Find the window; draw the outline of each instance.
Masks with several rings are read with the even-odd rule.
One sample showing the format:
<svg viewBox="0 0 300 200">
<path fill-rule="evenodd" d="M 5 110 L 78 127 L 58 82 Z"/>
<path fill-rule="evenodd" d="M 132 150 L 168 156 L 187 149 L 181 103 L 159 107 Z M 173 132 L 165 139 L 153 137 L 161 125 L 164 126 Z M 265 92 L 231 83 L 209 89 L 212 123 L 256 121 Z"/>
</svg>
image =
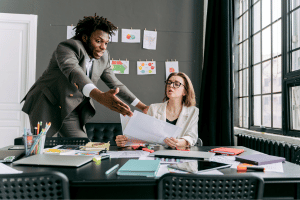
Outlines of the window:
<svg viewBox="0 0 300 200">
<path fill-rule="evenodd" d="M 234 51 L 235 83 L 238 83 L 234 89 L 235 101 L 235 118 L 234 125 L 236 126 L 259 131 L 261 126 L 265 126 L 268 132 L 280 134 L 300 137 L 300 0 L 235 0 L 235 24 Z"/>
</svg>

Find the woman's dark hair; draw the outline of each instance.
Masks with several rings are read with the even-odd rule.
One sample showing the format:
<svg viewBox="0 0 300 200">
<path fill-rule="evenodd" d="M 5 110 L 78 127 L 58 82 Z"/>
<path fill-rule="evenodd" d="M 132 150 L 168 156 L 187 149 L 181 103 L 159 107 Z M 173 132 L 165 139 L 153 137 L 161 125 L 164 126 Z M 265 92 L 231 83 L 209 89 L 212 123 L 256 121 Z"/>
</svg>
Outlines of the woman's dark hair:
<svg viewBox="0 0 300 200">
<path fill-rule="evenodd" d="M 195 106 L 196 106 L 196 102 L 194 89 L 191 81 L 187 75 L 185 73 L 181 72 L 175 73 L 176 72 L 172 73 L 168 76 L 167 81 L 172 77 L 174 76 L 178 76 L 183 78 L 184 79 L 184 83 L 185 89 L 187 94 L 183 97 L 183 103 L 184 103 L 186 107 Z M 167 83 L 165 86 L 165 95 L 163 101 L 165 101 L 169 100 L 169 99 L 166 92 L 167 87 Z"/>
<path fill-rule="evenodd" d="M 80 40 L 82 40 L 82 37 L 85 33 L 89 38 L 93 32 L 97 30 L 101 30 L 109 34 L 110 35 L 112 35 L 113 31 L 117 29 L 117 27 L 115 26 L 109 21 L 105 18 L 97 16 L 95 12 L 95 16 L 85 16 L 83 20 L 79 20 L 79 21 L 75 28 L 75 39 Z"/>
</svg>

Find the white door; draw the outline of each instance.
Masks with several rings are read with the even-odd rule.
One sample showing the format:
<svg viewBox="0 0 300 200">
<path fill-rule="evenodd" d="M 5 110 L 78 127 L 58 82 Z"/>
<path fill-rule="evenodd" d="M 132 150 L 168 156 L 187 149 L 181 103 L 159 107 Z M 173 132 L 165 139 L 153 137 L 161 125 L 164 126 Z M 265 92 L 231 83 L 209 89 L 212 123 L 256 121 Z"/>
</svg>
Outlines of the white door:
<svg viewBox="0 0 300 200">
<path fill-rule="evenodd" d="M 10 14 L 0 13 L 0 148 L 14 143 L 14 138 L 21 136 L 23 133 L 24 127 L 30 128 L 29 123 L 28 116 L 21 111 L 22 105 L 20 102 L 34 82 L 35 81 L 36 67 L 36 51 L 37 17 L 36 15 Z"/>
</svg>

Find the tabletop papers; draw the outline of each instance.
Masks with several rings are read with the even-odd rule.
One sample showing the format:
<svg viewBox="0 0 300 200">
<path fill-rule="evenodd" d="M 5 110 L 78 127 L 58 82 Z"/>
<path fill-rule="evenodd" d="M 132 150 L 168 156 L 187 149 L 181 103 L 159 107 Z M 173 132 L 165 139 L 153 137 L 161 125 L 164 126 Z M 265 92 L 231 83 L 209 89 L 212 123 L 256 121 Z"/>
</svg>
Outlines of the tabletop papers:
<svg viewBox="0 0 300 200">
<path fill-rule="evenodd" d="M 0 163 L 0 174 L 12 174 L 19 173 L 23 173 L 23 171 L 16 170 L 2 163 Z"/>
<path fill-rule="evenodd" d="M 141 140 L 151 143 L 164 144 L 164 139 L 168 137 L 172 137 L 176 138 L 180 133 L 183 129 L 179 127 L 155 118 L 135 110 L 133 115 L 129 121 L 128 122 L 123 134 L 131 138 L 135 138 Z"/>
</svg>

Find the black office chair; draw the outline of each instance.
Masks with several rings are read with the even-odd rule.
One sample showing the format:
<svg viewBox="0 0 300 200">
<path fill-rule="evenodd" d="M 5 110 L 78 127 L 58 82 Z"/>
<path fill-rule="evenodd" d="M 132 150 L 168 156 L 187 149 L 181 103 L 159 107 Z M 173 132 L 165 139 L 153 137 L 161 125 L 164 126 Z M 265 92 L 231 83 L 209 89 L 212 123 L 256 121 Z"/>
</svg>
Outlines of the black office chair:
<svg viewBox="0 0 300 200">
<path fill-rule="evenodd" d="M 247 175 L 204 175 L 182 174 L 168 173 L 170 174 L 166 174 L 159 179 L 158 188 L 158 199 L 262 199 L 263 195 L 264 183 L 262 178 L 255 176 Z"/>
<path fill-rule="evenodd" d="M 69 182 L 67 176 L 59 172 L 39 172 L 37 173 L 32 173 L 10 174 L 0 175 L 0 199 L 70 199 L 69 190 Z"/>
<path fill-rule="evenodd" d="M 46 137 L 45 144 L 45 148 L 53 147 L 59 145 L 79 145 L 83 146 L 89 142 L 90 142 L 90 139 L 88 138 L 81 138 L 63 137 Z"/>
<path fill-rule="evenodd" d="M 296 164 L 300 165 L 300 149 L 296 151 L 293 157 L 293 158 L 292 162 Z"/>
<path fill-rule="evenodd" d="M 195 146 L 203 146 L 203 143 L 201 139 L 199 138 L 198 137 L 196 144 L 195 142 Z"/>
<path fill-rule="evenodd" d="M 50 148 L 59 145 L 80 145 L 84 146 L 86 143 L 90 142 L 90 139 L 88 138 L 81 138 L 63 137 L 46 137 L 45 142 L 45 148 Z M 14 145 L 24 145 L 24 143 L 22 137 L 17 137 L 19 138 L 15 138 L 14 143 Z"/>
</svg>

